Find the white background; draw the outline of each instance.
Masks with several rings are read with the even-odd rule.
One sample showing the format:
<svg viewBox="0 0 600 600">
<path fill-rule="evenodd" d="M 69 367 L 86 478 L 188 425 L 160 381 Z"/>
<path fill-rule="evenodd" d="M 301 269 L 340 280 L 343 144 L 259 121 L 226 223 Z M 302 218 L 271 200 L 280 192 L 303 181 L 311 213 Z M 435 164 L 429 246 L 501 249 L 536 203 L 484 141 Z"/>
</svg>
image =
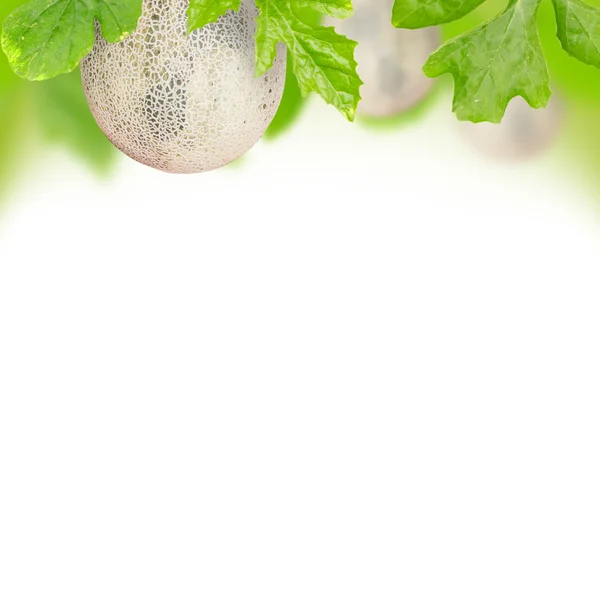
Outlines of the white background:
<svg viewBox="0 0 600 600">
<path fill-rule="evenodd" d="M 258 145 L 240 165 L 195 177 L 172 177 L 123 160 L 114 180 L 101 184 L 63 157 L 49 159 L 35 180 L 24 183 L 0 221 L 0 599 L 5 600 L 258 599 L 262 600 L 597 599 L 600 594 L 599 372 L 600 316 L 600 224 L 594 203 L 551 159 L 500 166 L 477 155 L 458 137 L 446 102 L 423 123 L 382 134 L 351 125 L 317 102 L 282 142 Z"/>
</svg>

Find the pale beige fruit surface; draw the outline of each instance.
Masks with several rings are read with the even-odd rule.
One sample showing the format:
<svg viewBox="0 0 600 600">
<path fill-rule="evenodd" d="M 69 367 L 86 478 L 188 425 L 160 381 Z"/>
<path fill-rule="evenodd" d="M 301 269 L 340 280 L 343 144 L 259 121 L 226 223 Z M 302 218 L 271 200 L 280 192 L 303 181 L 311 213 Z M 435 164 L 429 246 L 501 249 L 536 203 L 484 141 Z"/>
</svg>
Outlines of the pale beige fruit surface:
<svg viewBox="0 0 600 600">
<path fill-rule="evenodd" d="M 417 30 L 396 29 L 391 23 L 392 8 L 394 0 L 353 0 L 354 13 L 349 19 L 341 20 L 327 17 L 326 24 L 359 43 L 354 55 L 358 64 L 358 73 L 364 83 L 360 90 L 361 100 L 356 113 L 368 116 L 392 116 L 406 111 L 424 98 L 433 86 L 434 81 L 423 74 L 422 68 L 430 54 L 438 48 L 441 42 L 440 33 L 436 27 Z"/>
<path fill-rule="evenodd" d="M 485 122 L 481 123 L 461 122 L 460 126 L 464 135 L 470 143 L 485 155 L 499 159 L 519 159 L 537 155 L 550 148 L 560 132 L 563 121 L 563 109 L 559 98 L 554 93 L 545 109 L 534 109 L 520 96 L 513 98 L 509 103 L 502 121 L 498 124 Z"/>
<path fill-rule="evenodd" d="M 99 126 L 115 146 L 136 161 L 161 170 L 174 173 L 197 173 L 221 167 L 244 154 L 258 141 L 274 117 L 283 93 L 286 65 L 285 48 L 280 45 L 273 67 L 261 77 L 254 78 L 255 26 L 256 9 L 252 0 L 243 0 L 239 12 L 229 11 L 217 21 L 187 35 L 187 0 L 144 0 L 142 16 L 135 32 L 121 42 L 108 44 L 97 29 L 95 47 L 81 63 L 82 82 L 90 108 Z"/>
</svg>

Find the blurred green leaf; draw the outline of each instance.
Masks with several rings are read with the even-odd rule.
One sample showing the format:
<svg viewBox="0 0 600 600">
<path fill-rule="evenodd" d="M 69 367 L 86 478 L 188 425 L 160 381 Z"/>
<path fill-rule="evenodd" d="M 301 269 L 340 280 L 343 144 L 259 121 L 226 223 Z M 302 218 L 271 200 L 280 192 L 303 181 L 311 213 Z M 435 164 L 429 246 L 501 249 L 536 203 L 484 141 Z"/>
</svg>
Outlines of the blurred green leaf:
<svg viewBox="0 0 600 600">
<path fill-rule="evenodd" d="M 74 72 L 39 84 L 30 84 L 34 93 L 35 107 L 41 133 L 49 141 L 67 146 L 77 155 L 98 171 L 105 172 L 114 157 L 114 148 L 98 127 L 88 107 L 82 87 L 80 78 L 79 69 Z"/>
<path fill-rule="evenodd" d="M 0 196 L 20 170 L 30 172 L 35 168 L 34 161 L 41 159 L 36 144 L 43 141 L 64 146 L 98 172 L 105 172 L 117 154 L 98 128 L 88 108 L 82 88 L 78 71 L 43 83 L 30 83 L 20 78 L 12 71 L 4 54 L 0 52 Z M 0 23 L 16 8 L 23 4 L 22 0 L 0 0 Z"/>
<path fill-rule="evenodd" d="M 13 87 L 9 89 L 3 87 L 0 93 L 0 202 L 4 196 L 8 187 L 12 181 L 18 165 L 23 156 L 23 131 L 25 127 L 27 109 L 22 89 Z"/>
</svg>

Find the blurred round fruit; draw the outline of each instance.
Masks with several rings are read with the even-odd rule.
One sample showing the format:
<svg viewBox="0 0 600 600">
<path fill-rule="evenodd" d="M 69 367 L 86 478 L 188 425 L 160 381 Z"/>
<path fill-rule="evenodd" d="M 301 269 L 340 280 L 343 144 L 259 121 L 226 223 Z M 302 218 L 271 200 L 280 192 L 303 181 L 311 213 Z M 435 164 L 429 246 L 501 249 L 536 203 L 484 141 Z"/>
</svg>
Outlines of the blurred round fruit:
<svg viewBox="0 0 600 600">
<path fill-rule="evenodd" d="M 97 29 L 94 50 L 81 62 L 82 79 L 89 105 L 101 129 L 118 148 L 137 161 L 161 170 L 176 173 L 194 173 L 218 168 L 240 157 L 257 142 L 275 115 L 283 92 L 286 69 L 285 49 L 281 46 L 271 70 L 261 77 L 254 78 L 254 38 L 256 9 L 252 0 L 243 0 L 239 12 L 229 11 L 216 22 L 187 35 L 187 0 L 144 0 L 142 16 L 135 32 L 121 43 L 108 44 Z"/>
<path fill-rule="evenodd" d="M 358 42 L 355 55 L 358 65 L 358 73 L 364 83 L 360 91 L 362 98 L 358 106 L 357 113 L 367 116 L 384 117 L 396 115 L 410 108 L 424 98 L 435 82 L 423 75 L 422 68 L 431 53 L 437 49 L 440 44 L 440 34 L 437 28 L 430 28 L 418 30 L 396 29 L 391 23 L 393 0 L 353 0 L 354 13 L 350 18 L 343 20 L 328 18 L 325 24 L 335 26 L 337 31 Z"/>
<path fill-rule="evenodd" d="M 545 109 L 534 109 L 521 97 L 514 97 L 509 104 L 502 122 L 498 124 L 484 122 L 480 123 L 462 122 L 460 125 L 465 136 L 473 145 L 486 155 L 503 159 L 522 158 L 538 154 L 549 148 L 559 133 L 563 115 L 561 104 L 554 94 Z"/>
</svg>

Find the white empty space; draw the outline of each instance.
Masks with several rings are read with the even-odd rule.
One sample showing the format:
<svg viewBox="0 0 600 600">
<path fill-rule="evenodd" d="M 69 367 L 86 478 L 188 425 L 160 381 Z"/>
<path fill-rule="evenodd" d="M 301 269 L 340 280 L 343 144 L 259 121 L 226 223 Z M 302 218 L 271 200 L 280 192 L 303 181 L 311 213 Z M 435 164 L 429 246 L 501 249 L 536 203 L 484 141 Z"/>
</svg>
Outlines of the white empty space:
<svg viewBox="0 0 600 600">
<path fill-rule="evenodd" d="M 123 159 L 113 179 L 100 183 L 65 157 L 53 156 L 22 185 L 0 220 L 0 599 L 5 600 L 244 600 L 506 600 L 595 599 L 600 595 L 600 483 L 598 477 L 600 410 L 600 224 L 594 203 L 554 158 L 502 165 L 481 158 L 460 137 L 445 102 L 421 123 L 377 135 L 368 128 L 346 124 L 335 112 L 314 102 L 291 133 L 277 143 L 261 143 L 239 165 L 198 176 L 168 176 Z"/>
</svg>

